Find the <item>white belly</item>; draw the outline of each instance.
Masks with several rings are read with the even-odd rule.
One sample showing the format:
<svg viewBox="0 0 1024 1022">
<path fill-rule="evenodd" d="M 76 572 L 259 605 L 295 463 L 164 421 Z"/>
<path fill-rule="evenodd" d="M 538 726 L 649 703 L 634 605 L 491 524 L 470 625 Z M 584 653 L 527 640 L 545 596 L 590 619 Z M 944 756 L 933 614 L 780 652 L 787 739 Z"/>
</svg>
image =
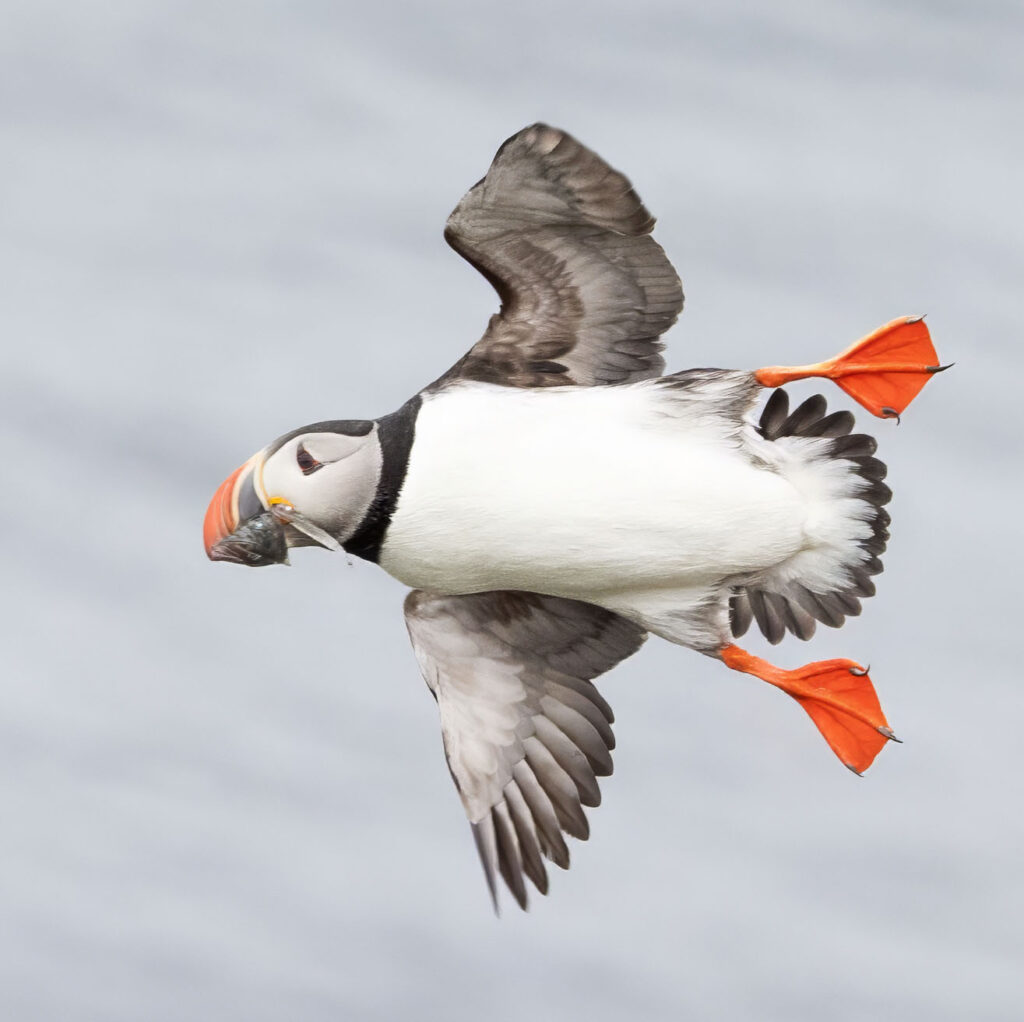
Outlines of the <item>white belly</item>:
<svg viewBox="0 0 1024 1022">
<path fill-rule="evenodd" d="M 727 441 L 717 423 L 699 415 L 664 414 L 664 392 L 648 384 L 606 388 L 562 388 L 536 392 L 471 383 L 423 400 L 406 480 L 379 559 L 386 571 L 410 586 L 455 594 L 510 588 L 585 599 L 627 590 L 693 587 L 775 565 L 801 548 L 805 508 L 797 491 L 776 473 L 756 467 L 743 449 Z"/>
</svg>

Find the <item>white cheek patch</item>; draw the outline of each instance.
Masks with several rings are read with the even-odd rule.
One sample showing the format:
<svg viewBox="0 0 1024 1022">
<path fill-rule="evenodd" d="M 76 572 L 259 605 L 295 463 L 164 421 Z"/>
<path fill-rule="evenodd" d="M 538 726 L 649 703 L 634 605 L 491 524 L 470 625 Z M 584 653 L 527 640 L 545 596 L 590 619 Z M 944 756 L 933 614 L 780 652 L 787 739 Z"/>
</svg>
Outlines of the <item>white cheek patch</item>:
<svg viewBox="0 0 1024 1022">
<path fill-rule="evenodd" d="M 324 433 L 299 434 L 277 450 L 263 463 L 262 484 L 267 504 L 278 518 L 323 547 L 334 550 L 343 549 L 343 544 L 356 530 L 373 501 L 381 474 L 381 452 L 378 437 L 372 431 L 364 436 Z M 300 447 L 320 464 L 313 470 L 304 473 L 298 463 L 297 454 Z"/>
<path fill-rule="evenodd" d="M 323 464 L 334 463 L 350 456 L 365 446 L 367 442 L 367 436 L 358 437 L 341 434 L 318 434 L 304 437 L 301 444 L 309 454 L 317 461 Z"/>
<path fill-rule="evenodd" d="M 295 498 L 294 494 L 300 486 L 304 478 L 295 461 L 295 449 L 287 448 L 275 453 L 263 466 L 261 484 L 268 506 L 283 501 L 290 505 Z"/>
</svg>

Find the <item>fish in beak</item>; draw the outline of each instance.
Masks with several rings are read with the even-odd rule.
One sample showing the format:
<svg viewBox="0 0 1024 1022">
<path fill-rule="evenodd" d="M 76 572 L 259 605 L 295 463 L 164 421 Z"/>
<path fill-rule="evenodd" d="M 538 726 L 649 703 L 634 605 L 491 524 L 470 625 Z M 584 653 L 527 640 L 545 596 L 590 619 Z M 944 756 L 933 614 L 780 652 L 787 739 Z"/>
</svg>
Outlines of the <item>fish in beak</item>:
<svg viewBox="0 0 1024 1022">
<path fill-rule="evenodd" d="M 257 492 L 255 482 L 256 472 L 262 463 L 262 451 L 232 473 L 217 489 L 208 507 L 204 522 L 204 544 L 208 557 L 215 561 L 226 561 L 252 566 L 288 563 L 288 544 L 284 525 L 279 518 L 265 507 Z"/>
</svg>

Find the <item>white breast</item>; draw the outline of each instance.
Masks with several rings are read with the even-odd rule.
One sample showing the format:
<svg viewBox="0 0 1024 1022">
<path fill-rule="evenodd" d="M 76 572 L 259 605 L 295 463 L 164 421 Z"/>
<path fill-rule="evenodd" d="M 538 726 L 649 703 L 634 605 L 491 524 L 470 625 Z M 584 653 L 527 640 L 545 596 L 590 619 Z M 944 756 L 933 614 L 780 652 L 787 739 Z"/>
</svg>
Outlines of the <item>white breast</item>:
<svg viewBox="0 0 1024 1022">
<path fill-rule="evenodd" d="M 623 589 L 692 585 L 776 564 L 800 548 L 804 515 L 802 501 L 791 485 L 774 473 L 758 468 L 712 416 L 666 413 L 664 388 L 647 383 L 619 387 L 525 390 L 473 383 L 456 386 L 424 399 L 405 483 L 379 559 L 387 572 L 409 585 L 453 594 L 511 588 L 582 598 Z"/>
</svg>

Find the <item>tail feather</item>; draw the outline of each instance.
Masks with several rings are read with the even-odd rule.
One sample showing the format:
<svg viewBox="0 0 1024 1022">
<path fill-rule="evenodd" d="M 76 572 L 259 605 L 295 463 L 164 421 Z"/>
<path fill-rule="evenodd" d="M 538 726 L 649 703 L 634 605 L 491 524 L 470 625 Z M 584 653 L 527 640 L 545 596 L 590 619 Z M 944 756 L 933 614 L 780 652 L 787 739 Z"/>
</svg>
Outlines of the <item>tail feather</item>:
<svg viewBox="0 0 1024 1022">
<path fill-rule="evenodd" d="M 820 543 L 815 549 L 805 550 L 751 583 L 737 587 L 730 600 L 730 623 L 734 636 L 741 636 L 754 620 L 770 643 L 779 643 L 787 631 L 804 640 L 812 637 L 817 621 L 834 628 L 861 611 L 860 599 L 875 594 L 874 576 L 884 570 L 880 556 L 885 551 L 889 535 L 890 516 L 884 508 L 893 495 L 884 481 L 888 469 L 875 455 L 877 442 L 867 434 L 853 434 L 854 416 L 846 410 L 828 414 L 826 398 L 816 394 L 790 412 L 788 394 L 776 388 L 766 404 L 756 429 L 765 440 L 779 444 L 783 458 L 779 470 L 793 477 L 795 485 L 810 485 L 822 520 Z"/>
</svg>

